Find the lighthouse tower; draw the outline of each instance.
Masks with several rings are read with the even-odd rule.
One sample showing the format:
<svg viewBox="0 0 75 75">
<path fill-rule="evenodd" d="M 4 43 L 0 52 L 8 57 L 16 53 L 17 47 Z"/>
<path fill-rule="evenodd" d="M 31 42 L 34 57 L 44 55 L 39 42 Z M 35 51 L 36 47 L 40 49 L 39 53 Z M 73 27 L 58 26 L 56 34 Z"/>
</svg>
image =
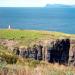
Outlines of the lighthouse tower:
<svg viewBox="0 0 75 75">
<path fill-rule="evenodd" d="M 10 25 L 9 24 L 8 29 L 11 29 Z"/>
</svg>

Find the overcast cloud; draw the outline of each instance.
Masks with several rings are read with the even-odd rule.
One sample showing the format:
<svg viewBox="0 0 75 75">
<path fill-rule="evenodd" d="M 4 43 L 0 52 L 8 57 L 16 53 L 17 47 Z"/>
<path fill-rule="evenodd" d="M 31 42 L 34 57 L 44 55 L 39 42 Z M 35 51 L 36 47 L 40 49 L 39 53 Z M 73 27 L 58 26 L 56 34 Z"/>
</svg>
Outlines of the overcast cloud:
<svg viewBox="0 0 75 75">
<path fill-rule="evenodd" d="M 0 0 L 0 7 L 42 7 L 46 5 L 47 4 L 64 4 L 71 5 L 75 5 L 75 0 Z"/>
</svg>

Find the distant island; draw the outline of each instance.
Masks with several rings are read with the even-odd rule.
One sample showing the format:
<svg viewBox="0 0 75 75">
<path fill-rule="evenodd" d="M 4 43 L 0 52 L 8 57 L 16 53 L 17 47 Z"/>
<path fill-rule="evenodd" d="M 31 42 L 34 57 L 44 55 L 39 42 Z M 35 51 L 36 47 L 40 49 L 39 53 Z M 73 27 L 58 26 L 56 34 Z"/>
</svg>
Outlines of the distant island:
<svg viewBox="0 0 75 75">
<path fill-rule="evenodd" d="M 75 5 L 70 5 L 58 4 L 48 4 L 44 7 L 53 8 L 75 8 Z"/>
</svg>

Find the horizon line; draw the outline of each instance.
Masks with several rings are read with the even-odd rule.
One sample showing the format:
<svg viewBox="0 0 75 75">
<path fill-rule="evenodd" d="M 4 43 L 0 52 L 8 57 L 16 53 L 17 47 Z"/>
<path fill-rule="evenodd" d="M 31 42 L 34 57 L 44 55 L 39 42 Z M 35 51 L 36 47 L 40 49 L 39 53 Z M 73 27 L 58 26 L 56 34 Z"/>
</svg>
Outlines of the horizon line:
<svg viewBox="0 0 75 75">
<path fill-rule="evenodd" d="M 69 6 L 75 6 L 75 4 L 66 4 L 56 3 L 52 4 L 48 3 L 48 4 L 43 5 L 45 6 L 0 6 L 1 7 L 46 7 L 48 5 L 63 5 L 66 6 L 64 5 Z"/>
</svg>

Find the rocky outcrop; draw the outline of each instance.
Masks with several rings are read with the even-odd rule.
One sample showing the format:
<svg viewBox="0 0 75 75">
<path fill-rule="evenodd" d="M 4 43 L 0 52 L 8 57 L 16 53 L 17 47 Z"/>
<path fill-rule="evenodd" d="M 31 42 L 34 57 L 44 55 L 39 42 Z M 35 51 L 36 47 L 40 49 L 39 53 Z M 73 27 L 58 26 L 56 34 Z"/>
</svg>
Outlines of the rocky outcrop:
<svg viewBox="0 0 75 75">
<path fill-rule="evenodd" d="M 70 41 L 71 40 L 67 39 L 58 40 L 60 39 L 56 40 L 55 44 L 52 45 L 54 46 L 50 49 L 49 50 L 50 53 L 49 56 L 50 57 L 49 62 L 53 62 L 51 63 L 56 62 L 57 62 L 61 64 L 67 64 L 68 63 L 69 55 L 70 45 Z"/>
<path fill-rule="evenodd" d="M 18 55 L 21 56 L 25 58 L 31 58 L 37 60 L 42 60 L 47 61 L 51 63 L 67 64 L 68 64 L 69 58 L 70 43 L 70 39 L 64 39 L 60 40 L 59 39 L 52 41 L 48 41 L 45 45 L 44 42 L 36 44 L 33 45 L 33 46 L 25 48 L 16 48 L 13 50 L 17 56 Z M 73 53 L 74 56 L 73 56 L 75 60 L 75 54 L 73 51 L 74 55 Z"/>
<path fill-rule="evenodd" d="M 70 44 L 71 44 L 70 50 L 69 53 L 69 65 L 74 65 L 75 67 L 75 40 L 72 40 Z"/>
</svg>

